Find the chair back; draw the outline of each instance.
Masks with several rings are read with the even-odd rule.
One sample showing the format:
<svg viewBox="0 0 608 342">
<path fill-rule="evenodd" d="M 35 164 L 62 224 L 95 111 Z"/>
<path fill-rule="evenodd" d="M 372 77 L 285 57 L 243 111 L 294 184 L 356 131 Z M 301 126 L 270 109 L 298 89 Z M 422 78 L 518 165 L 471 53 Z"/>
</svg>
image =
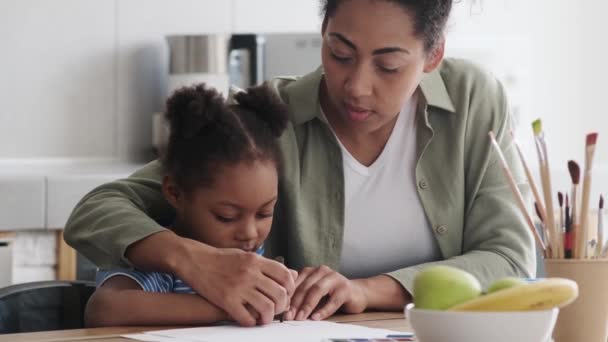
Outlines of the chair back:
<svg viewBox="0 0 608 342">
<path fill-rule="evenodd" d="M 88 300 L 95 290 L 95 283 L 91 281 L 40 281 L 13 285 L 0 289 L 0 334 L 56 330 L 84 328 L 84 311 Z"/>
</svg>

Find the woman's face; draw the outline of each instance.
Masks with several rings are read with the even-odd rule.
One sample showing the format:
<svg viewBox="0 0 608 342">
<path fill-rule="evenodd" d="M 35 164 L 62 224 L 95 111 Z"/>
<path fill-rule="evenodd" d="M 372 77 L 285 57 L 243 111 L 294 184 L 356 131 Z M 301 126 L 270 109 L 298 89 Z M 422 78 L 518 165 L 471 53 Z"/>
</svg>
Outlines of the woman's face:
<svg viewBox="0 0 608 342">
<path fill-rule="evenodd" d="M 251 163 L 240 163 L 236 165 L 220 167 L 212 185 L 189 190 L 185 192 L 179 191 L 171 179 L 165 178 L 163 189 L 167 198 L 175 208 L 177 213 L 177 222 L 176 231 L 182 235 L 219 248 L 236 248 L 253 252 L 257 250 L 268 236 L 272 224 L 274 207 L 277 199 L 278 178 L 275 164 L 271 162 L 263 162 L 258 161 Z"/>
<path fill-rule="evenodd" d="M 424 41 L 414 35 L 413 19 L 406 9 L 399 5 L 389 1 L 355 0 L 357 1 L 342 1 L 331 18 L 329 17 L 323 31 L 322 61 L 325 73 L 326 97 L 326 104 L 330 106 L 328 114 L 348 128 L 364 132 L 373 132 L 392 121 L 416 89 L 424 72 L 431 72 L 439 63 L 443 55 L 443 43 L 434 51 L 428 52 L 424 51 Z"/>
</svg>

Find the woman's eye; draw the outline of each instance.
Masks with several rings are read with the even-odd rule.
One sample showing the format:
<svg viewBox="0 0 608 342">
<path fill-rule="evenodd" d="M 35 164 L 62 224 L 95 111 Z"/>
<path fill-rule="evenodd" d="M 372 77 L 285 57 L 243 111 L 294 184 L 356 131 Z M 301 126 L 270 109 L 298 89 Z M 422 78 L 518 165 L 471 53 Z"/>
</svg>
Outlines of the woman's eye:
<svg viewBox="0 0 608 342">
<path fill-rule="evenodd" d="M 228 223 L 236 221 L 236 218 L 232 217 L 228 217 L 220 215 L 215 215 L 216 219 L 219 221 L 224 223 Z"/>
<path fill-rule="evenodd" d="M 352 59 L 351 57 L 347 57 L 339 56 L 332 52 L 331 53 L 332 58 L 336 60 L 341 63 L 345 63 L 351 60 Z"/>
<path fill-rule="evenodd" d="M 380 66 L 377 66 L 380 71 L 387 73 L 395 73 L 400 69 L 398 68 L 389 68 L 382 66 L 378 65 Z"/>
</svg>

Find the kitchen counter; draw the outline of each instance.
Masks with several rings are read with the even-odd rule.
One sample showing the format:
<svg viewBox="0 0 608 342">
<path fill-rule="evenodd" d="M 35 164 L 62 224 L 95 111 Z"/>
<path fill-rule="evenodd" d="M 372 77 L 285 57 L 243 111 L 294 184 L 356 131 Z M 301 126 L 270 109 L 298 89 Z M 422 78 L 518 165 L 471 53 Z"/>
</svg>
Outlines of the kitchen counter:
<svg viewBox="0 0 608 342">
<path fill-rule="evenodd" d="M 116 179 L 124 178 L 143 166 L 143 163 L 134 163 L 109 159 L 0 159 L 0 231 L 5 230 L 14 231 L 23 230 L 63 228 L 73 208 L 84 195 L 97 186 Z"/>
<path fill-rule="evenodd" d="M 7 231 L 41 229 L 52 229 L 63 228 L 73 208 L 84 195 L 97 186 L 116 179 L 125 178 L 145 164 L 127 162 L 108 159 L 0 159 L 0 231 Z M 598 165 L 594 168 L 593 191 L 591 199 L 592 208 L 597 208 L 597 199 L 600 193 L 608 194 L 608 165 Z M 553 188 L 556 193 L 570 191 L 570 180 L 566 167 L 553 172 L 552 177 Z M 533 170 L 533 175 L 538 175 L 538 170 Z"/>
</svg>

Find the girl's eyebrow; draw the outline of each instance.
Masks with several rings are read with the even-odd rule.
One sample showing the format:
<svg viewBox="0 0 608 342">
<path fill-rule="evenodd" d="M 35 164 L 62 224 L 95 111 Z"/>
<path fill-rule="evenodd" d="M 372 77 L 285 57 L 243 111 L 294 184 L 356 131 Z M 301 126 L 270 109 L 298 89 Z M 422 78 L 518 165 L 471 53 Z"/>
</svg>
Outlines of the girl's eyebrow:
<svg viewBox="0 0 608 342">
<path fill-rule="evenodd" d="M 410 51 L 406 49 L 399 47 L 385 47 L 383 48 L 377 49 L 372 52 L 373 55 L 376 55 L 396 52 L 400 52 L 410 54 Z M 357 48 L 355 44 L 351 41 L 341 34 L 336 32 L 332 32 L 328 35 L 338 39 L 346 45 L 353 49 L 353 50 L 357 51 Z"/>
<path fill-rule="evenodd" d="M 227 206 L 229 206 L 238 209 L 243 209 L 241 206 L 235 203 L 228 201 L 222 201 L 218 202 L 218 205 Z M 260 206 L 261 207 L 267 206 L 276 200 L 277 200 L 278 196 L 276 196 L 274 197 Z"/>
</svg>

